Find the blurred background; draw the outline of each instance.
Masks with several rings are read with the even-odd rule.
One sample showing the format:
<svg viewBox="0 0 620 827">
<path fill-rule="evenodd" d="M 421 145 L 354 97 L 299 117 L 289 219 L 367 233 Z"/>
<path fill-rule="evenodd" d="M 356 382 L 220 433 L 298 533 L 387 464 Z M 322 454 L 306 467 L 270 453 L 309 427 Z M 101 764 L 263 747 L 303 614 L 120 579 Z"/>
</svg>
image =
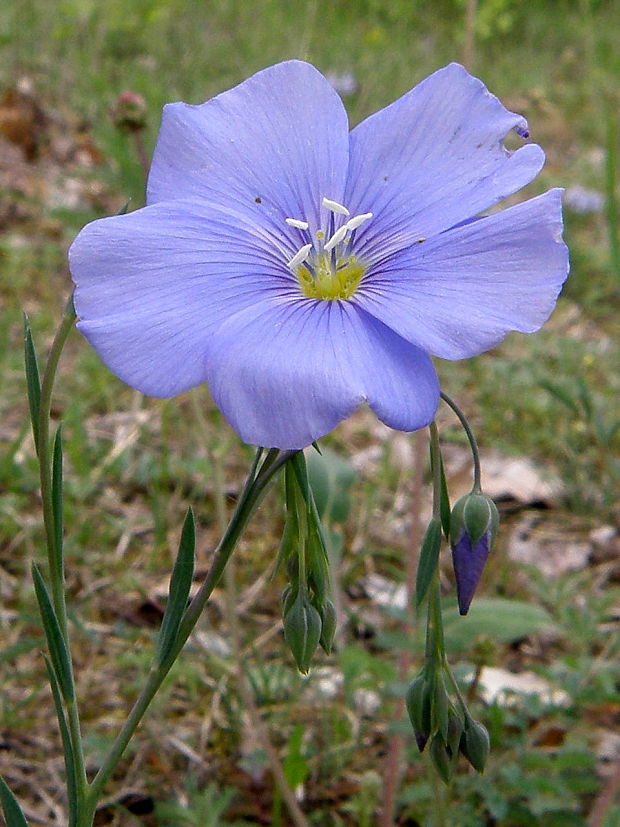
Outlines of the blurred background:
<svg viewBox="0 0 620 827">
<path fill-rule="evenodd" d="M 65 825 L 61 750 L 40 653 L 43 645 L 30 578 L 30 562 L 44 557 L 36 468 L 22 372 L 22 310 L 28 311 L 41 357 L 49 345 L 70 289 L 65 250 L 87 220 L 144 204 L 144 180 L 165 101 L 202 102 L 267 65 L 289 58 L 308 59 L 324 73 L 342 96 L 353 124 L 395 99 L 432 71 L 454 60 L 464 62 L 509 108 L 527 116 L 531 135 L 548 153 L 543 173 L 512 202 L 556 186 L 565 186 L 565 223 L 573 270 L 553 317 L 536 336 L 511 335 L 494 351 L 464 363 L 437 363 L 443 385 L 469 415 L 481 443 L 486 489 L 497 500 L 503 518 L 500 536 L 469 617 L 458 619 L 448 555 L 443 576 L 449 648 L 470 702 L 491 732 L 492 754 L 484 777 L 463 769 L 449 791 L 436 780 L 415 746 L 399 700 L 420 659 L 419 624 L 409 615 L 407 577 L 416 557 L 416 526 L 428 513 L 424 443 L 413 435 L 390 432 L 363 409 L 325 440 L 324 458 L 312 471 L 328 530 L 341 628 L 335 654 L 319 657 L 307 678 L 298 675 L 282 640 L 278 600 L 285 579 L 272 571 L 283 523 L 277 496 L 266 501 L 236 553 L 236 562 L 122 763 L 96 823 L 126 825 L 472 825 L 585 825 L 619 825 L 620 750 L 618 688 L 620 421 L 618 122 L 620 103 L 620 6 L 612 0 L 296 0 L 107 0 L 5 0 L 0 9 L 0 769 L 35 824 Z M 76 333 L 64 352 L 52 416 L 65 423 L 67 575 L 77 673 L 91 770 L 115 733 L 141 685 L 166 596 L 170 569 L 185 509 L 192 504 L 198 520 L 198 579 L 203 572 L 252 457 L 215 411 L 205 387 L 166 402 L 146 399 L 118 382 Z M 453 499 L 469 489 L 468 448 L 453 418 L 442 410 L 439 421 Z M 305 822 L 285 804 L 287 790 L 296 797 Z M 384 778 L 391 775 L 398 782 L 389 793 Z"/>
</svg>

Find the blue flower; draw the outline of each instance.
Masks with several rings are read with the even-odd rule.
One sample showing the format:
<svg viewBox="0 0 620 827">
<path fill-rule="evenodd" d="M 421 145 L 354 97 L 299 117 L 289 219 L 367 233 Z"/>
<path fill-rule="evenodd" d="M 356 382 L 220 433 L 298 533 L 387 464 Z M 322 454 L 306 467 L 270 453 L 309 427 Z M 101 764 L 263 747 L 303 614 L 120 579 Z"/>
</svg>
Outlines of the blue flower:
<svg viewBox="0 0 620 827">
<path fill-rule="evenodd" d="M 198 107 L 178 102 L 166 106 L 148 181 L 146 208 L 95 221 L 83 229 L 69 251 L 79 328 L 108 366 L 125 382 L 151 396 L 171 397 L 205 381 L 228 422 L 247 443 L 286 449 L 300 448 L 323 436 L 365 401 L 386 425 L 409 432 L 433 420 L 440 390 L 430 354 L 447 359 L 470 357 L 495 345 L 511 330 L 534 332 L 548 319 L 568 270 L 567 250 L 561 239 L 560 189 L 479 219 L 475 217 L 532 180 L 543 165 L 543 150 L 531 143 L 509 153 L 501 143 L 510 130 L 526 136 L 527 124 L 456 63 L 439 70 L 391 105 L 365 120 L 350 133 L 343 103 L 325 78 L 310 65 L 293 60 L 266 69 Z"/>
</svg>

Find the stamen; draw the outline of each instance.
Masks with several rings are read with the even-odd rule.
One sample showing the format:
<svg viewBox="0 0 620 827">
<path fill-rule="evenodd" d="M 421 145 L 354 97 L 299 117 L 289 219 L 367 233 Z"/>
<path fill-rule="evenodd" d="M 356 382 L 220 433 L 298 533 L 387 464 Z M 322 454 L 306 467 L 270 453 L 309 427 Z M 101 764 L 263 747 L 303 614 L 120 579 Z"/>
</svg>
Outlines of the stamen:
<svg viewBox="0 0 620 827">
<path fill-rule="evenodd" d="M 331 250 L 344 239 L 348 231 L 347 224 L 341 226 L 325 244 L 324 249 L 327 253 Z"/>
<path fill-rule="evenodd" d="M 373 213 L 369 212 L 370 213 L 356 215 L 348 220 L 345 225 L 350 231 L 357 229 L 362 224 L 373 216 Z"/>
<path fill-rule="evenodd" d="M 335 201 L 329 199 L 324 197 L 322 200 L 322 206 L 327 209 L 331 211 L 342 215 L 349 216 L 350 214 L 349 210 L 344 206 Z"/>
<path fill-rule="evenodd" d="M 286 266 L 292 270 L 293 270 L 307 259 L 313 246 L 312 244 L 306 244 L 300 248 L 297 253 L 293 256 Z"/>
<path fill-rule="evenodd" d="M 309 226 L 308 222 L 302 220 L 291 218 L 285 218 L 285 222 L 290 226 L 294 227 L 301 230 L 308 230 Z"/>
</svg>

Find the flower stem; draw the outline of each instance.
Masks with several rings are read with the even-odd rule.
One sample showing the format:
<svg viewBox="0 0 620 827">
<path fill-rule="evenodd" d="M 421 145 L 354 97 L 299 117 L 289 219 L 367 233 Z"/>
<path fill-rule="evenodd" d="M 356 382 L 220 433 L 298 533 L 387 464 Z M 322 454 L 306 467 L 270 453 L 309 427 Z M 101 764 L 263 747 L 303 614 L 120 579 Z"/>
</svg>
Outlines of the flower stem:
<svg viewBox="0 0 620 827">
<path fill-rule="evenodd" d="M 474 466 L 474 483 L 473 490 L 477 492 L 481 492 L 481 473 L 479 451 L 478 445 L 476 439 L 465 415 L 458 405 L 449 395 L 442 391 L 440 396 L 456 415 L 464 429 L 470 444 Z"/>
<path fill-rule="evenodd" d="M 90 787 L 85 810 L 85 819 L 77 827 L 91 827 L 96 805 L 102 789 L 121 757 L 143 716 L 194 628 L 211 594 L 218 583 L 234 548 L 251 515 L 266 492 L 268 485 L 280 469 L 296 452 L 271 449 L 267 454 L 259 470 L 252 469 L 239 499 L 232 517 L 215 551 L 212 563 L 204 581 L 186 610 L 180 623 L 175 644 L 165 660 L 152 666 L 145 684 L 130 713 Z"/>
<path fill-rule="evenodd" d="M 50 417 L 53 388 L 60 358 L 65 344 L 75 322 L 76 316 L 72 294 L 67 301 L 63 315 L 50 349 L 42 380 L 38 424 L 38 453 L 42 504 L 52 601 L 61 634 L 70 652 L 66 606 L 62 538 L 57 539 L 52 487 L 52 460 L 50 446 Z M 78 812 L 85 793 L 87 784 L 78 708 L 75 696 L 67 704 L 67 720 L 73 751 L 73 761 L 77 784 Z M 71 684 L 74 684 L 72 659 L 69 657 L 69 676 Z"/>
</svg>

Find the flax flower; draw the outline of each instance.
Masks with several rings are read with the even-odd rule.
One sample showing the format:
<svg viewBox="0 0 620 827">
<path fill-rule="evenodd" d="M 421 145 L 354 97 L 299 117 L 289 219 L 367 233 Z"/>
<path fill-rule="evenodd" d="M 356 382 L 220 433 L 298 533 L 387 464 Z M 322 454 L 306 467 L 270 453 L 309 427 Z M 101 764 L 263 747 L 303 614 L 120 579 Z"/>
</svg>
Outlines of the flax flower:
<svg viewBox="0 0 620 827">
<path fill-rule="evenodd" d="M 328 432 L 364 402 L 389 426 L 409 432 L 432 421 L 438 402 L 438 382 L 431 355 L 451 360 L 473 356 L 496 345 L 510 330 L 533 332 L 547 320 L 567 273 L 567 251 L 561 239 L 560 189 L 480 218 L 480 214 L 533 180 L 544 162 L 542 149 L 528 142 L 510 153 L 502 141 L 511 130 L 526 139 L 527 125 L 457 63 L 437 71 L 398 100 L 350 130 L 342 101 L 327 81 L 312 65 L 292 60 L 270 67 L 200 106 L 177 103 L 166 106 L 147 186 L 147 206 L 128 214 L 94 221 L 82 230 L 69 251 L 79 328 L 112 371 L 128 384 L 154 397 L 169 397 L 204 382 L 229 423 L 247 443 L 286 449 L 302 448 Z"/>
</svg>

